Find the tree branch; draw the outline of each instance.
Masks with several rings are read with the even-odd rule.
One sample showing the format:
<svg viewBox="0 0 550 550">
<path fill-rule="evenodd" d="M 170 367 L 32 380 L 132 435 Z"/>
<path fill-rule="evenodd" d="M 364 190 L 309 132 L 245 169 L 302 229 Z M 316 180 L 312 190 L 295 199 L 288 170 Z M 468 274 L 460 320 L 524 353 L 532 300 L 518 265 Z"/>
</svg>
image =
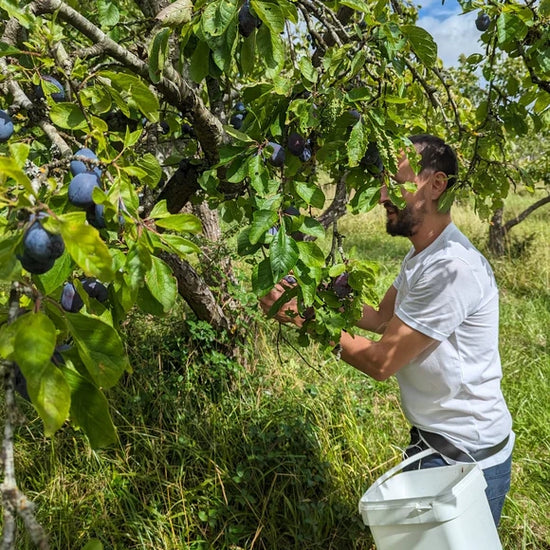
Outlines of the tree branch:
<svg viewBox="0 0 550 550">
<path fill-rule="evenodd" d="M 550 203 L 550 195 L 535 202 L 514 218 L 507 221 L 504 225 L 505 232 L 509 232 L 514 226 L 522 222 L 526 218 L 533 212 L 546 204 Z"/>
</svg>

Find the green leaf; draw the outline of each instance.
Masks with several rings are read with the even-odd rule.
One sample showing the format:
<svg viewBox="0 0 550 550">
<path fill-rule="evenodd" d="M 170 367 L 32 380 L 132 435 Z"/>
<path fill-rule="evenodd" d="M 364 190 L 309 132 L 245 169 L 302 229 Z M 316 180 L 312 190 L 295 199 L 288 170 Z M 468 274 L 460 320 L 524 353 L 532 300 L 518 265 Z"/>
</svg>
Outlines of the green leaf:
<svg viewBox="0 0 550 550">
<path fill-rule="evenodd" d="M 26 161 L 29 155 L 31 148 L 29 144 L 25 143 L 9 143 L 9 148 L 10 154 L 13 159 L 18 166 L 23 169 Z"/>
<path fill-rule="evenodd" d="M 407 38 L 419 60 L 427 66 L 431 67 L 435 65 L 437 61 L 437 45 L 430 34 L 423 28 L 413 25 L 402 25 L 400 28 L 405 37 Z"/>
<path fill-rule="evenodd" d="M 247 75 L 253 72 L 256 63 L 255 34 L 249 37 L 249 38 L 241 41 L 241 46 L 239 59 L 240 63 L 241 70 L 243 75 Z"/>
<path fill-rule="evenodd" d="M 129 366 L 128 359 L 126 355 L 124 345 L 119 335 L 112 326 L 97 318 L 80 314 L 66 313 L 66 321 L 81 359 L 97 387 L 104 388 L 109 388 L 115 385 L 122 374 Z"/>
<path fill-rule="evenodd" d="M 181 214 L 175 214 L 162 218 L 156 220 L 156 225 L 164 228 L 182 232 L 199 233 L 202 231 L 202 223 L 195 215 L 183 213 Z"/>
<path fill-rule="evenodd" d="M 323 238 L 325 235 L 325 230 L 322 224 L 313 218 L 309 217 L 305 217 L 303 222 L 298 229 L 300 231 L 305 234 L 310 235 L 317 238 Z"/>
<path fill-rule="evenodd" d="M 50 111 L 50 118 L 55 125 L 61 128 L 75 130 L 79 130 L 89 128 L 83 112 L 77 104 L 65 102 L 61 102 L 53 105 Z"/>
<path fill-rule="evenodd" d="M 117 434 L 110 414 L 108 401 L 102 392 L 75 370 L 67 366 L 62 369 L 71 391 L 71 403 L 70 412 L 72 423 L 83 430 L 90 442 L 91 448 L 96 449 L 106 447 L 117 442 Z"/>
<path fill-rule="evenodd" d="M 126 73 L 118 73 L 111 71 L 101 71 L 98 76 L 109 79 L 118 92 L 131 100 L 144 116 L 153 122 L 158 122 L 160 107 L 158 98 L 148 87 L 144 82 L 137 77 Z M 117 98 L 113 95 L 119 107 L 123 109 L 119 101 L 125 102 L 121 97 Z M 126 109 L 125 114 L 130 115 L 126 105 Z"/>
<path fill-rule="evenodd" d="M 296 193 L 308 204 L 316 208 L 322 209 L 324 205 L 325 201 L 325 196 L 323 192 L 320 187 L 311 182 L 295 182 Z"/>
<path fill-rule="evenodd" d="M 155 204 L 149 215 L 150 220 L 151 219 L 165 218 L 172 215 L 167 208 L 167 202 L 165 198 Z"/>
<path fill-rule="evenodd" d="M 365 13 L 369 13 L 370 9 L 367 3 L 362 1 L 363 0 L 342 0 L 341 3 L 343 5 L 352 8 L 353 10 Z"/>
<path fill-rule="evenodd" d="M 200 41 L 197 45 L 191 57 L 190 70 L 190 76 L 194 82 L 199 83 L 209 74 L 209 62 L 210 50 L 209 46 L 206 42 Z"/>
<path fill-rule="evenodd" d="M 84 223 L 84 214 L 79 212 L 69 212 L 69 213 L 58 216 L 59 228 L 61 234 L 67 251 L 76 263 L 84 272 L 88 276 L 93 276 L 104 282 L 110 282 L 113 278 L 112 260 L 107 246 L 98 233 L 97 229 Z"/>
<path fill-rule="evenodd" d="M 318 78 L 318 74 L 311 61 L 308 57 L 302 57 L 299 61 L 299 66 L 302 76 L 312 83 L 316 82 Z"/>
<path fill-rule="evenodd" d="M 151 252 L 144 243 L 142 238 L 131 245 L 129 250 L 126 256 L 125 279 L 129 287 L 133 289 L 136 289 L 142 286 L 146 272 L 151 268 Z"/>
<path fill-rule="evenodd" d="M 151 153 L 146 153 L 143 155 L 138 157 L 135 163 L 144 173 L 140 180 L 141 183 L 154 190 L 162 178 L 162 169 L 156 157 Z"/>
<path fill-rule="evenodd" d="M 250 228 L 249 238 L 251 244 L 257 244 L 264 236 L 269 229 L 277 224 L 279 219 L 276 212 L 269 210 L 259 210 L 254 212 L 253 217 L 253 221 Z"/>
<path fill-rule="evenodd" d="M 178 235 L 168 234 L 163 234 L 160 236 L 160 240 L 165 243 L 175 252 L 180 256 L 184 256 L 195 253 L 197 254 L 200 253 L 201 248 L 191 241 L 183 237 Z"/>
<path fill-rule="evenodd" d="M 37 285 L 45 295 L 49 295 L 54 290 L 59 287 L 65 282 L 72 272 L 73 266 L 70 256 L 67 254 L 63 254 L 60 258 L 56 260 L 52 268 L 42 275 L 37 275 L 34 277 Z"/>
<path fill-rule="evenodd" d="M 16 259 L 15 250 L 22 237 L 21 233 L 14 233 L 16 234 L 11 234 L 0 236 L 0 280 L 7 280 L 11 274 L 16 264 Z"/>
<path fill-rule="evenodd" d="M 274 34 L 280 34 L 284 29 L 284 24 L 285 20 L 280 6 L 276 3 L 267 1 L 251 0 L 250 4 L 253 10 L 256 14 Z"/>
<path fill-rule="evenodd" d="M 13 356 L 15 361 L 19 366 L 26 380 L 28 392 L 32 402 L 44 423 L 46 437 L 58 430 L 67 418 L 70 405 L 70 394 L 68 386 L 61 372 L 51 361 L 56 342 L 56 329 L 52 321 L 42 312 L 25 314 L 17 319 L 12 325 L 15 334 Z"/>
<path fill-rule="evenodd" d="M 46 436 L 51 436 L 59 429 L 68 418 L 71 401 L 70 389 L 65 378 L 60 370 L 51 361 L 45 367 L 38 378 L 27 378 L 27 389 L 32 402 L 44 424 L 44 431 Z"/>
<path fill-rule="evenodd" d="M 297 244 L 293 239 L 286 235 L 285 231 L 281 230 L 280 229 L 270 245 L 269 253 L 269 257 L 274 279 L 279 280 L 284 276 L 288 274 L 296 264 L 299 256 L 299 252 Z"/>
<path fill-rule="evenodd" d="M 52 321 L 42 312 L 28 313 L 20 316 L 13 324 L 15 332 L 14 349 L 14 359 L 19 365 L 25 377 L 29 379 L 34 375 L 38 374 L 50 361 L 54 351 L 56 342 L 56 330 Z"/>
<path fill-rule="evenodd" d="M 152 82 L 156 84 L 160 81 L 168 54 L 169 49 L 168 46 L 171 32 L 169 28 L 162 28 L 155 36 L 151 44 L 149 52 L 149 75 Z"/>
<path fill-rule="evenodd" d="M 519 41 L 523 40 L 527 34 L 528 28 L 524 21 L 512 13 L 502 12 L 497 20 L 497 36 L 499 45 L 503 46 L 507 42 L 511 41 L 514 46 Z"/>
<path fill-rule="evenodd" d="M 102 543 L 97 539 L 90 539 L 83 548 L 82 550 L 104 550 L 104 547 Z"/>
<path fill-rule="evenodd" d="M 114 2 L 107 0 L 98 0 L 97 4 L 100 21 L 102 27 L 112 27 L 117 25 L 120 19 L 120 13 L 117 6 Z"/>
<path fill-rule="evenodd" d="M 155 299 L 162 305 L 164 313 L 168 313 L 174 305 L 178 294 L 177 282 L 175 278 L 172 274 L 171 268 L 164 262 L 160 258 L 153 256 L 151 269 L 146 273 L 145 280 L 147 287 Z"/>
<path fill-rule="evenodd" d="M 261 297 L 268 293 L 273 287 L 276 281 L 274 279 L 269 258 L 265 258 L 259 263 L 254 266 L 252 276 L 252 286 L 253 290 L 258 297 Z"/>
<path fill-rule="evenodd" d="M 177 0 L 164 8 L 156 15 L 156 19 L 164 26 L 173 26 L 171 27 L 179 26 L 190 21 L 191 19 L 193 8 L 193 4 L 191 0 Z"/>
<path fill-rule="evenodd" d="M 325 258 L 323 252 L 317 244 L 310 241 L 301 241 L 297 243 L 299 254 L 300 260 L 306 265 L 310 267 L 323 267 L 325 264 Z"/>
<path fill-rule="evenodd" d="M 17 164 L 15 160 L 9 157 L 0 156 L 0 187 L 4 185 L 5 179 L 6 177 L 14 179 L 17 184 L 22 186 L 29 196 L 36 197 L 36 194 L 27 175 L 23 171 Z"/>
<path fill-rule="evenodd" d="M 201 19 L 202 30 L 203 30 L 205 34 L 212 36 L 221 36 L 226 30 L 233 19 L 237 9 L 235 3 L 225 0 L 218 0 L 208 4 L 203 13 Z"/>
<path fill-rule="evenodd" d="M 284 62 L 285 51 L 279 33 L 270 32 L 268 25 L 263 25 L 257 30 L 256 37 L 257 49 L 262 52 L 263 59 L 268 68 L 273 70 L 269 73 L 274 75 Z"/>
</svg>

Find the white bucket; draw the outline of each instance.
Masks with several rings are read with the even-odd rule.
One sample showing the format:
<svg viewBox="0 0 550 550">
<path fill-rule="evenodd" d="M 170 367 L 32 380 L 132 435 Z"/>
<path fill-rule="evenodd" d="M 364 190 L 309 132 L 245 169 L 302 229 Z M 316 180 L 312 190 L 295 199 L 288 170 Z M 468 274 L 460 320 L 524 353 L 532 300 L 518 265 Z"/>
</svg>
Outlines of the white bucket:
<svg viewBox="0 0 550 550">
<path fill-rule="evenodd" d="M 369 525 L 378 550 L 503 550 L 485 493 L 486 483 L 482 470 L 476 463 L 464 463 L 440 467 L 401 472 L 407 466 L 433 453 L 433 449 L 428 449 L 405 460 L 384 474 L 365 492 L 359 503 L 359 510 L 365 525 Z"/>
</svg>

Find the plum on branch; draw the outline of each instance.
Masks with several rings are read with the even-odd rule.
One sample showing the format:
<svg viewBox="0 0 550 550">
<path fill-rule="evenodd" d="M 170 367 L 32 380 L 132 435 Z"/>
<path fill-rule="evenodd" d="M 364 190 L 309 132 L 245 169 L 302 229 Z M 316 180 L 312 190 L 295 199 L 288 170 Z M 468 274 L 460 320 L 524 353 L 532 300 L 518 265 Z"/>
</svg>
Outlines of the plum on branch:
<svg viewBox="0 0 550 550">
<path fill-rule="evenodd" d="M 93 206 L 94 203 L 92 198 L 93 188 L 100 187 L 98 178 L 96 173 L 92 171 L 87 171 L 77 174 L 71 181 L 68 190 L 68 197 L 70 202 L 74 205 L 79 207 L 86 208 Z"/>
<path fill-rule="evenodd" d="M 269 159 L 268 158 L 269 163 L 276 167 L 283 167 L 285 160 L 285 152 L 282 146 L 274 142 L 269 142 L 269 146 L 273 147 L 273 152 Z"/>
<path fill-rule="evenodd" d="M 262 22 L 256 15 L 252 13 L 250 4 L 249 0 L 245 0 L 244 4 L 240 9 L 238 15 L 238 29 L 240 34 L 245 38 L 251 35 L 253 31 L 257 28 L 261 26 Z"/>
<path fill-rule="evenodd" d="M 475 24 L 477 29 L 482 32 L 486 31 L 488 29 L 491 22 L 489 15 L 483 12 L 480 12 L 475 21 Z"/>
<path fill-rule="evenodd" d="M 291 153 L 296 156 L 300 156 L 304 150 L 306 144 L 306 140 L 299 133 L 293 132 L 288 136 L 287 145 L 288 148 Z"/>
<path fill-rule="evenodd" d="M 91 170 L 96 174 L 98 178 L 101 177 L 102 172 L 100 168 L 96 166 L 91 169 L 89 167 L 84 161 L 75 159 L 70 161 L 70 170 L 73 176 L 75 176 L 81 173 Z M 98 160 L 98 158 L 92 150 L 88 148 L 82 148 L 75 153 L 75 157 L 79 156 L 93 160 Z"/>
<path fill-rule="evenodd" d="M 61 236 L 49 232 L 43 228 L 39 220 L 47 215 L 41 212 L 36 220 L 32 223 L 23 236 L 22 251 L 17 257 L 26 271 L 33 274 L 42 274 L 47 272 L 53 267 L 55 260 L 63 254 L 65 248 L 63 240 Z"/>
<path fill-rule="evenodd" d="M 41 99 L 45 99 L 44 81 L 54 85 L 58 89 L 51 94 L 51 98 L 56 102 L 60 102 L 65 100 L 65 91 L 63 87 L 59 81 L 55 78 L 49 75 L 42 75 L 41 78 L 41 82 L 36 87 L 35 92 L 37 98 Z"/>
<path fill-rule="evenodd" d="M 13 122 L 11 118 L 7 112 L 3 110 L 0 110 L 0 142 L 4 142 L 8 140 L 12 135 L 14 131 L 14 127 Z"/>
</svg>

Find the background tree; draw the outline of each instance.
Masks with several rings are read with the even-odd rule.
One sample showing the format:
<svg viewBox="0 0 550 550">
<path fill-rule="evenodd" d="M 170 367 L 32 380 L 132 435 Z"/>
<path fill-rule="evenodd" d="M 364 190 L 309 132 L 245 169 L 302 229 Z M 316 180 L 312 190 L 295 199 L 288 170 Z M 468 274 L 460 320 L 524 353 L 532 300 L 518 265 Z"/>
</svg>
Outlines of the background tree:
<svg viewBox="0 0 550 550">
<path fill-rule="evenodd" d="M 43 420 L 46 435 L 52 435 L 68 419 L 83 430 L 95 448 L 117 439 L 104 393 L 130 368 L 119 328 L 131 308 L 162 316 L 171 309 L 179 293 L 199 318 L 239 339 L 236 320 L 242 313 L 224 281 L 231 280 L 231 254 L 250 264 L 252 291 L 261 296 L 290 271 L 299 284 L 286 296 L 297 295 L 301 313 L 310 319 L 300 337 L 304 345 L 312 338 L 327 342 L 353 326 L 364 302 L 375 303 L 376 265 L 344 252 L 336 221 L 344 211 L 363 212 L 375 206 L 383 181 L 398 204 L 401 190 L 384 175 L 395 171 L 397 151 L 410 148 L 406 135 L 425 131 L 444 135 L 457 147 L 465 167 L 460 179 L 475 193 L 481 213 L 500 205 L 510 185 L 509 164 L 502 161 L 513 128 L 527 116 L 540 129 L 548 106 L 548 2 L 486 6 L 490 24 L 481 36 L 488 45 L 488 60 L 483 72 L 489 84 L 486 102 L 476 106 L 458 92 L 437 60 L 437 48 L 429 33 L 416 25 L 416 9 L 408 4 L 349 0 L 329 4 L 313 0 L 135 2 L 72 3 L 55 0 L 2 2 L 0 163 L 1 207 L 0 276 L 11 287 L 2 296 L 3 323 L 0 329 L 0 347 L 8 405 L 13 403 L 13 390 L 19 382 Z M 9 416 L 5 436 L 5 541 L 13 537 L 13 513 L 25 514 L 9 459 L 12 440 Z M 520 83 L 497 88 L 496 70 L 499 50 L 521 59 L 528 73 Z M 218 215 L 229 232 L 237 233 L 237 250 L 229 252 L 223 240 Z M 327 234 L 333 241 L 327 253 L 315 240 Z M 464 1 L 466 11 L 482 6 Z M 484 60 L 469 59 L 472 68 Z M 327 193 L 327 177 L 335 192 Z"/>
</svg>

